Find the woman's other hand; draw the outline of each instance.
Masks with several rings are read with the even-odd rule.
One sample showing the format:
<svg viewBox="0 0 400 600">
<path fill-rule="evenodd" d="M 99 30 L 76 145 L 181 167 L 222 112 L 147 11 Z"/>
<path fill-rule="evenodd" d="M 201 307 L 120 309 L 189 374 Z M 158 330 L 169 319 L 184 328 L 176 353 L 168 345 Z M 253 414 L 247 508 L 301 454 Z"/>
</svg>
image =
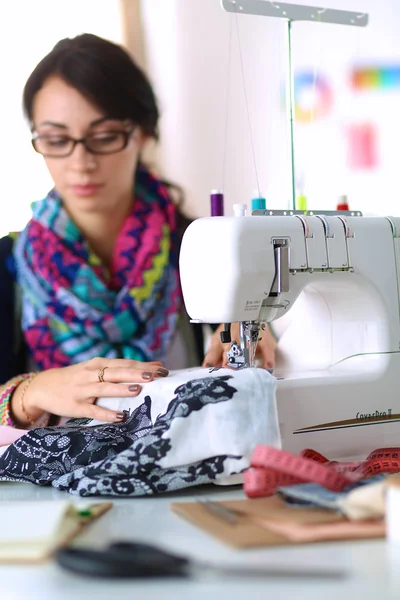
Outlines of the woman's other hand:
<svg viewBox="0 0 400 600">
<path fill-rule="evenodd" d="M 46 412 L 63 417 L 89 418 L 111 422 L 118 422 L 123 421 L 125 414 L 95 405 L 97 397 L 136 397 L 140 392 L 142 383 L 151 381 L 155 378 L 168 376 L 169 371 L 164 368 L 160 362 L 144 362 L 122 359 L 95 358 L 88 361 L 62 368 L 52 369 L 39 373 L 25 389 L 26 383 L 20 384 L 13 394 L 12 401 L 12 412 L 19 425 L 27 425 L 27 419 L 21 407 L 21 396 L 25 387 L 23 402 L 25 411 L 32 421 L 36 421 Z"/>
<path fill-rule="evenodd" d="M 227 353 L 232 345 L 229 343 L 224 344 L 221 342 L 220 333 L 225 327 L 221 324 L 213 334 L 209 348 L 206 353 L 202 366 L 204 367 L 217 366 L 228 366 L 228 360 Z M 261 330 L 256 352 L 256 357 L 260 362 L 261 367 L 267 369 L 273 369 L 275 366 L 275 354 L 277 343 L 276 339 L 272 334 L 268 325 L 266 323 L 265 330 Z M 231 323 L 231 340 L 240 343 L 240 328 L 239 323 Z"/>
</svg>

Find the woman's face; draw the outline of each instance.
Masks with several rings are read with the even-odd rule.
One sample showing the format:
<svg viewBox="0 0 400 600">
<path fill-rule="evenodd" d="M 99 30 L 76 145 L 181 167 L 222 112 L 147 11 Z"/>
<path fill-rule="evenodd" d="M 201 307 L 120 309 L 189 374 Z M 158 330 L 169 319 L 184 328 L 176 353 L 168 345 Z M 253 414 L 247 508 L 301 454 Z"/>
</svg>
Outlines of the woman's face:
<svg viewBox="0 0 400 600">
<path fill-rule="evenodd" d="M 134 173 L 145 138 L 138 127 L 131 133 L 126 148 L 111 154 L 94 154 L 88 151 L 82 143 L 76 144 L 71 154 L 65 157 L 45 157 L 46 164 L 58 192 L 62 198 L 66 208 L 72 214 L 79 212 L 98 212 L 112 214 L 120 208 L 127 209 L 132 200 Z M 119 132 L 129 131 L 133 124 L 128 121 L 112 120 L 101 110 L 87 100 L 82 94 L 59 77 L 53 76 L 47 79 L 35 96 L 33 104 L 33 125 L 36 135 L 40 136 L 48 151 L 57 153 L 67 144 L 66 137 L 80 139 L 89 135 L 94 144 L 106 149 Z"/>
</svg>

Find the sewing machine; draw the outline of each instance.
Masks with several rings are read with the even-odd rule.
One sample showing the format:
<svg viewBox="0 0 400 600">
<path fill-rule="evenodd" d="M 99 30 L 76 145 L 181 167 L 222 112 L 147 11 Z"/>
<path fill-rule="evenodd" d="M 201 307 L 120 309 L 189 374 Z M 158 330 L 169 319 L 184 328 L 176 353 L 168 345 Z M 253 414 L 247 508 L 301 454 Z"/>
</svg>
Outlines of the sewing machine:
<svg viewBox="0 0 400 600">
<path fill-rule="evenodd" d="M 312 448 L 333 459 L 363 459 L 373 448 L 399 446 L 400 438 L 400 265 L 400 218 L 347 217 L 342 215 L 291 216 L 202 217 L 191 224 L 184 235 L 180 258 L 181 281 L 186 308 L 192 320 L 207 323 L 227 323 L 240 322 L 241 340 L 236 340 L 235 352 L 229 356 L 233 367 L 254 365 L 253 351 L 262 322 L 290 322 L 278 345 L 281 359 L 274 372 L 277 379 L 277 402 L 283 448 L 296 453 L 305 448 Z M 235 364 L 239 344 L 241 362 Z M 229 328 L 227 324 L 224 341 L 229 340 Z"/>
</svg>

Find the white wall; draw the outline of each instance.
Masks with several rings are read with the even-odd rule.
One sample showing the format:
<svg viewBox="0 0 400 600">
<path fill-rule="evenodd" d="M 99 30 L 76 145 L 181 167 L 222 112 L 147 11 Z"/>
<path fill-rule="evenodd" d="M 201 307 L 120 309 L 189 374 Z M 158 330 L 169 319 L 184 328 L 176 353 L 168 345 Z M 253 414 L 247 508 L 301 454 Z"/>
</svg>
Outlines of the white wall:
<svg viewBox="0 0 400 600">
<path fill-rule="evenodd" d="M 22 117 L 22 92 L 25 81 L 39 60 L 63 37 L 70 37 L 85 32 L 94 33 L 117 42 L 121 41 L 121 21 L 119 7 L 119 0 L 70 0 L 62 2 L 58 0 L 0 0 L 0 69 L 1 91 L 0 99 L 1 115 L 0 162 L 0 200 L 1 204 L 0 223 L 0 236 L 11 230 L 19 230 L 30 217 L 30 205 L 32 201 L 40 199 L 46 195 L 52 184 L 41 157 L 34 152 L 30 144 L 30 134 L 27 124 Z"/>
<path fill-rule="evenodd" d="M 246 202 L 257 187 L 240 65 L 240 58 L 236 24 L 220 7 L 219 0 L 204 0 L 200 2 L 176 0 L 141 0 L 149 71 L 157 90 L 163 112 L 161 154 L 161 160 L 165 173 L 186 187 L 189 212 L 199 215 L 209 213 L 208 200 L 210 189 L 224 187 L 227 210 L 234 202 Z M 285 163 L 285 147 L 278 139 L 285 134 L 280 112 L 274 96 L 282 67 L 282 43 L 278 23 L 269 20 L 248 16 L 238 20 L 246 87 L 255 148 L 257 170 L 261 189 L 271 194 L 280 191 L 273 189 L 272 173 Z M 232 24 L 232 57 L 228 112 L 228 128 L 225 178 L 222 174 L 225 148 L 226 98 L 227 91 L 230 24 Z M 288 188 L 287 181 L 278 183 L 278 187 Z"/>
<path fill-rule="evenodd" d="M 209 190 L 223 186 L 228 214 L 234 202 L 248 202 L 257 186 L 246 109 L 236 25 L 238 25 L 259 182 L 270 207 L 288 206 L 290 191 L 286 122 L 281 105 L 281 87 L 285 77 L 284 26 L 278 20 L 244 15 L 236 19 L 223 11 L 218 0 L 141 0 L 149 72 L 156 88 L 162 108 L 162 141 L 159 152 L 164 173 L 186 187 L 188 211 L 196 215 L 209 214 Z M 296 67 L 328 75 L 335 88 L 335 111 L 325 120 L 306 125 L 297 124 L 297 172 L 304 172 L 310 207 L 333 208 L 338 194 L 348 193 L 352 208 L 383 214 L 399 214 L 397 185 L 400 91 L 383 94 L 350 95 L 346 80 L 349 64 L 389 60 L 400 64 L 399 0 L 323 0 L 326 6 L 370 12 L 370 25 L 365 30 L 319 24 L 295 24 L 293 32 L 293 54 Z M 1 200 L 0 235 L 23 226 L 30 214 L 29 204 L 47 192 L 51 184 L 42 160 L 31 148 L 28 128 L 22 117 L 21 96 L 25 80 L 38 61 L 60 38 L 89 31 L 119 42 L 122 38 L 119 0 L 0 0 L 0 61 L 2 125 L 2 142 L 0 146 Z M 376 171 L 351 173 L 346 165 L 344 131 L 348 122 L 376 119 L 379 129 L 380 165 Z M 229 101 L 226 105 L 230 25 L 232 29 L 232 56 Z M 223 173 L 226 116 L 228 123 L 225 177 Z"/>
<path fill-rule="evenodd" d="M 356 28 L 305 23 L 297 23 L 293 46 L 296 68 L 316 67 L 317 71 L 325 75 L 334 91 L 334 103 L 331 113 L 325 118 L 310 125 L 298 123 L 297 128 L 297 164 L 299 172 L 303 166 L 309 196 L 314 207 L 333 208 L 338 194 L 347 193 L 352 207 L 362 210 L 364 214 L 400 215 L 400 197 L 397 184 L 398 174 L 397 146 L 400 135 L 400 87 L 389 89 L 353 90 L 349 84 L 352 66 L 374 66 L 400 65 L 400 38 L 398 34 L 400 18 L 400 2 L 396 0 L 327 0 L 324 4 L 337 8 L 358 10 L 369 13 L 369 25 L 365 28 Z M 348 161 L 349 148 L 347 130 L 349 126 L 369 123 L 376 129 L 376 143 L 377 163 L 374 168 L 350 168 Z"/>
<path fill-rule="evenodd" d="M 197 215 L 209 214 L 209 189 L 224 186 L 228 214 L 234 202 L 249 202 L 257 183 L 254 169 L 246 111 L 235 17 L 223 11 L 218 0 L 141 0 L 149 69 L 163 109 L 161 159 L 165 174 L 183 184 L 188 192 L 188 211 Z M 304 177 L 310 208 L 335 208 L 338 194 L 348 194 L 351 206 L 367 213 L 399 214 L 397 184 L 397 146 L 400 130 L 397 108 L 400 104 L 399 89 L 383 95 L 375 92 L 358 96 L 350 93 L 348 83 L 349 69 L 355 63 L 400 62 L 400 38 L 398 31 L 400 4 L 397 0 L 325 0 L 323 6 L 370 13 L 370 25 L 364 29 L 322 24 L 296 23 L 293 27 L 293 58 L 296 69 L 309 69 L 328 76 L 335 92 L 335 109 L 323 120 L 297 126 L 296 148 L 298 173 Z M 287 208 L 290 200 L 290 181 L 287 148 L 286 120 L 282 110 L 281 87 L 285 77 L 284 25 L 276 19 L 243 15 L 237 19 L 242 48 L 242 54 L 259 181 L 270 207 Z M 348 123 L 376 120 L 379 131 L 380 166 L 372 171 L 353 172 L 347 165 L 345 130 Z M 232 71 L 228 111 L 228 139 L 226 159 L 226 176 L 222 176 L 225 130 L 227 73 L 230 22 L 233 26 Z M 314 4 L 303 0 L 297 0 L 301 4 Z"/>
</svg>

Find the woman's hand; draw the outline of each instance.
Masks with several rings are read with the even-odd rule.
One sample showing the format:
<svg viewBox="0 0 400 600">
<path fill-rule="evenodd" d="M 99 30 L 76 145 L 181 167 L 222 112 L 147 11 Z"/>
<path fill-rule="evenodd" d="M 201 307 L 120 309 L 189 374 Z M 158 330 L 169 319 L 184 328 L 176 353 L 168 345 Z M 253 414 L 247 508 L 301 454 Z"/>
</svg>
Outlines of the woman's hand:
<svg viewBox="0 0 400 600">
<path fill-rule="evenodd" d="M 21 408 L 21 396 L 25 387 L 23 403 L 26 412 L 34 422 L 45 412 L 65 417 L 91 418 L 111 422 L 121 422 L 125 417 L 124 413 L 117 412 L 94 404 L 98 397 L 136 397 L 141 390 L 141 383 L 150 381 L 157 377 L 165 377 L 169 373 L 160 362 L 143 362 L 131 360 L 95 358 L 78 364 L 62 368 L 52 369 L 39 373 L 25 389 L 26 383 L 22 382 L 14 392 L 11 403 L 12 412 L 19 425 L 28 425 L 27 420 Z M 102 375 L 104 382 L 100 381 Z"/>
<path fill-rule="evenodd" d="M 227 353 L 232 345 L 229 343 L 224 344 L 221 342 L 220 333 L 225 327 L 221 324 L 212 336 L 210 346 L 205 356 L 202 367 L 219 366 L 228 366 L 228 360 Z M 267 369 L 273 369 L 275 366 L 275 353 L 277 342 L 266 323 L 265 330 L 260 331 L 260 339 L 257 345 L 256 356 L 261 362 L 261 367 Z M 231 337 L 232 341 L 240 342 L 240 332 L 239 323 L 231 323 Z"/>
</svg>

